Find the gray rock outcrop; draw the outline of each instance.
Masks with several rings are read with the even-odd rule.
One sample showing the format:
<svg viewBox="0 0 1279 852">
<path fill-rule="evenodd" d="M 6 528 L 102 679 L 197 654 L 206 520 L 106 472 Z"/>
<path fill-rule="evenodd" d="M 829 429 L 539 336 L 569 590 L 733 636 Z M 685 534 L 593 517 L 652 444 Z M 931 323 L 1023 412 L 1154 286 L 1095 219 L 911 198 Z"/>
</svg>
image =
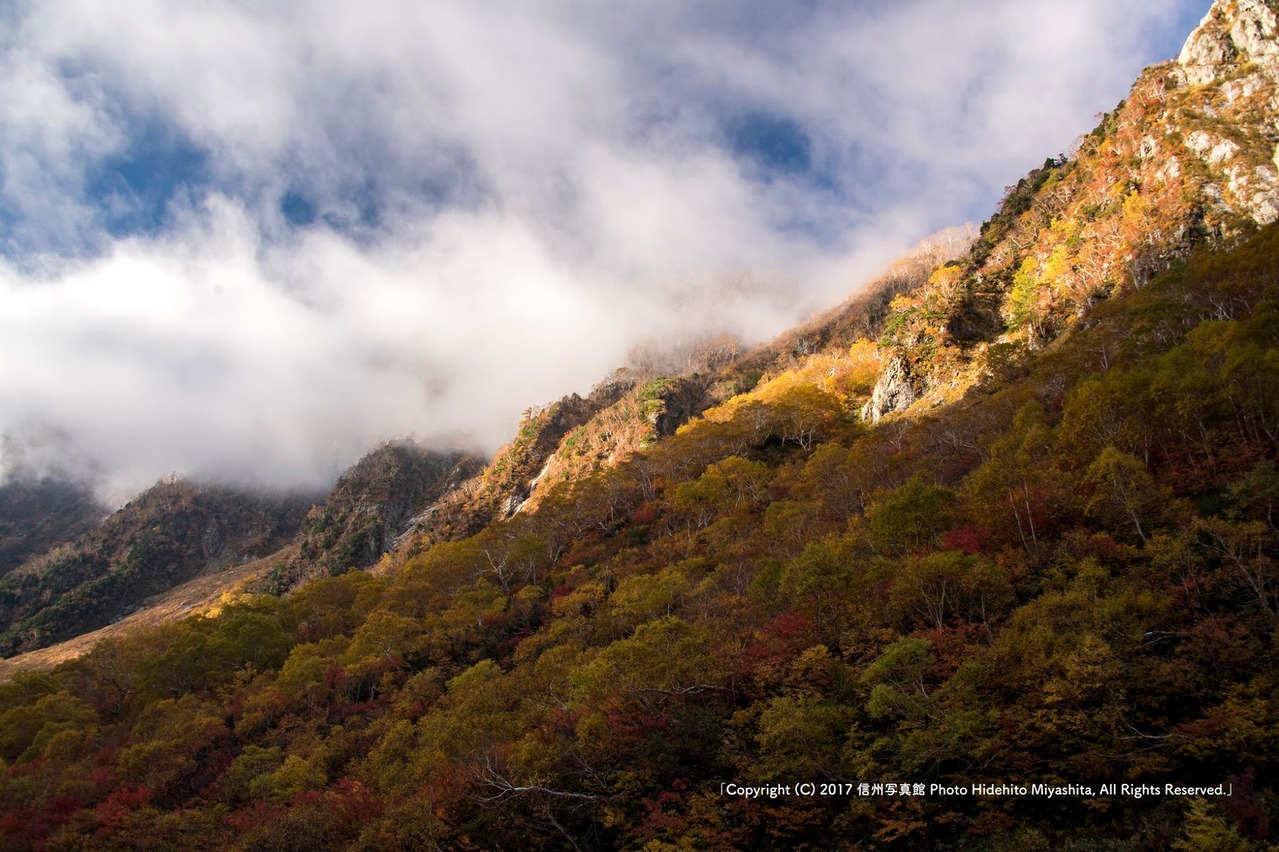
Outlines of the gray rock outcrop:
<svg viewBox="0 0 1279 852">
<path fill-rule="evenodd" d="M 1177 60 L 1190 85 L 1204 85 L 1218 81 L 1222 76 L 1232 73 L 1245 61 L 1272 68 L 1279 64 L 1279 44 L 1276 40 L 1279 24 L 1275 0 L 1218 0 L 1187 40 Z"/>
<path fill-rule="evenodd" d="M 885 414 L 906 409 L 912 405 L 920 395 L 920 391 L 905 359 L 900 356 L 893 356 L 880 374 L 872 393 L 871 399 L 861 410 L 862 419 L 877 424 Z"/>
</svg>

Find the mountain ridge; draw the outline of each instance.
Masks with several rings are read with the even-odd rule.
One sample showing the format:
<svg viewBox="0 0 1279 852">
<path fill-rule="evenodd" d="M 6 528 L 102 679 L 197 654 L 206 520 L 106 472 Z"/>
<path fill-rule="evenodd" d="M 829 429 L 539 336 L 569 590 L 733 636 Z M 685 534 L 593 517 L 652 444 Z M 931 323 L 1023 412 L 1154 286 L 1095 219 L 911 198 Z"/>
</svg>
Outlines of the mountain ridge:
<svg viewBox="0 0 1279 852">
<path fill-rule="evenodd" d="M 303 496 L 268 497 L 227 488 L 192 484 L 172 478 L 156 484 L 85 533 L 20 565 L 0 580 L 0 623 L 5 629 L 1 642 L 6 655 L 50 644 L 102 626 L 143 606 L 146 599 L 196 576 L 217 571 L 233 563 L 251 561 L 278 549 L 298 530 L 310 498 Z"/>
<path fill-rule="evenodd" d="M 33 846 L 218 844 L 238 848 L 732 849 L 749 848 L 1245 848 L 1275 840 L 1279 542 L 1279 223 L 1267 222 L 1265 160 L 1279 113 L 1248 80 L 1268 80 L 1274 3 L 1218 0 L 1178 62 L 1151 67 L 1071 158 L 1052 158 L 1012 188 L 966 254 L 885 282 L 849 311 L 689 376 L 644 376 L 528 413 L 518 438 L 475 478 L 438 498 L 463 508 L 434 528 L 432 513 L 381 569 L 318 577 L 281 597 L 248 597 L 212 615 L 115 638 L 51 673 L 18 675 L 0 688 L 1 825 Z M 1230 785 L 1233 796 L 1121 796 L 1095 792 L 1118 779 L 1159 787 L 1199 778 Z M 1090 791 L 1045 798 L 929 794 L 930 789 L 1018 782 Z M 832 796 L 796 796 L 779 789 L 811 781 L 832 785 Z M 767 801 L 725 794 L 728 784 L 780 793 Z"/>
<path fill-rule="evenodd" d="M 106 509 L 99 505 L 89 487 L 64 477 L 39 478 L 16 476 L 0 485 L 0 579 L 29 560 L 87 531 L 106 515 Z"/>
<path fill-rule="evenodd" d="M 1218 2 L 1190 36 L 1178 59 L 1145 69 L 1127 98 L 1084 139 L 1072 159 L 1051 159 L 1007 191 L 1001 212 L 985 224 L 969 260 L 938 271 L 938 279 L 895 313 L 886 341 L 890 362 L 869 415 L 873 420 L 926 398 L 930 404 L 976 383 L 998 363 L 1044 345 L 1087 315 L 1090 306 L 1123 286 L 1138 286 L 1203 242 L 1225 244 L 1251 229 L 1279 219 L 1279 131 L 1272 118 L 1279 106 L 1272 92 L 1279 83 L 1279 63 L 1274 53 L 1275 15 L 1273 5 L 1250 0 L 1237 6 Z M 977 333 L 963 333 L 963 325 L 976 325 Z"/>
</svg>

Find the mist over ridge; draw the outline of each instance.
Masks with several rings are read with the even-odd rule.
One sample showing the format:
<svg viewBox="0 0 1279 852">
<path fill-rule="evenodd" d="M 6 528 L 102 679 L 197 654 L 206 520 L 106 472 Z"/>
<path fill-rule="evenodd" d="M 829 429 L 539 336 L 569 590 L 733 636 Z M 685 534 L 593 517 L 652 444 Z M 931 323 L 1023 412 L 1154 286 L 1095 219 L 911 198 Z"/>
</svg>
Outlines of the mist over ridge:
<svg viewBox="0 0 1279 852">
<path fill-rule="evenodd" d="M 494 13 L 453 2 L 414 10 L 393 2 L 244 11 L 233 4 L 124 3 L 109 9 L 73 1 L 18 5 L 8 14 L 0 74 L 7 91 L 0 124 L 0 431 L 35 469 L 92 470 L 110 493 L 131 492 L 173 472 L 209 480 L 316 488 L 383 439 L 410 434 L 434 445 L 491 451 L 510 436 L 523 409 L 593 385 L 640 343 L 722 331 L 757 342 L 840 299 L 926 233 L 985 213 L 1002 189 L 1050 150 L 1062 149 L 1120 97 L 1140 66 L 1170 56 L 1202 4 L 1162 0 L 1129 6 L 996 2 L 955 10 L 935 1 L 856 9 L 823 2 L 784 12 L 715 2 L 608 11 L 549 1 Z"/>
</svg>

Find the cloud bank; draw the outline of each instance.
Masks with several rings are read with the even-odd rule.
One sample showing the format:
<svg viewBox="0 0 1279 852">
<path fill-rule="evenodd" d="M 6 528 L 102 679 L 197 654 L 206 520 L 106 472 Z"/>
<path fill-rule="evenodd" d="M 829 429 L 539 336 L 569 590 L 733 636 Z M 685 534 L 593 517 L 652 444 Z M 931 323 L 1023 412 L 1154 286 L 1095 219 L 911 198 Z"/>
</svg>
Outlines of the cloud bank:
<svg viewBox="0 0 1279 852">
<path fill-rule="evenodd" d="M 0 9 L 0 364 L 0 425 L 11 457 L 25 441 L 93 461 L 118 488 L 142 485 L 170 472 L 279 485 L 318 485 L 383 437 L 406 435 L 491 448 L 511 434 L 520 410 L 598 381 L 640 340 L 710 327 L 758 340 L 843 295 L 912 242 L 939 227 L 987 214 L 1005 185 L 1088 129 L 1095 114 L 1114 105 L 1143 65 L 1172 56 L 1206 2 L 1007 0 L 781 4 L 732 0 L 606 4 L 584 2 L 223 2 L 44 0 Z"/>
</svg>

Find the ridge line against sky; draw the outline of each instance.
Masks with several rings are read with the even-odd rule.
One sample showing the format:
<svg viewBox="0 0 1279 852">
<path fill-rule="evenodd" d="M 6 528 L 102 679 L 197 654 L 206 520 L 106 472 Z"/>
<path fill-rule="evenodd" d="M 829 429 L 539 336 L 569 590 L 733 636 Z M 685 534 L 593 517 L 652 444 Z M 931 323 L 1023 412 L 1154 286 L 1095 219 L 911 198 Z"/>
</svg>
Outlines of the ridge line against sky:
<svg viewBox="0 0 1279 852">
<path fill-rule="evenodd" d="M 837 299 L 928 232 L 989 214 L 1006 184 L 1065 147 L 1122 97 L 1143 66 L 1172 57 L 1209 4 L 1179 0 L 1136 2 L 1005 0 L 779 4 L 660 0 L 640 6 L 583 2 L 279 3 L 54 0 L 10 3 L 0 10 L 0 459 L 0 466 L 90 468 L 124 493 L 175 471 L 208 478 L 277 485 L 320 485 L 381 439 L 402 434 L 491 449 L 511 434 L 520 410 L 599 381 L 638 341 L 725 330 L 759 341 Z"/>
</svg>

